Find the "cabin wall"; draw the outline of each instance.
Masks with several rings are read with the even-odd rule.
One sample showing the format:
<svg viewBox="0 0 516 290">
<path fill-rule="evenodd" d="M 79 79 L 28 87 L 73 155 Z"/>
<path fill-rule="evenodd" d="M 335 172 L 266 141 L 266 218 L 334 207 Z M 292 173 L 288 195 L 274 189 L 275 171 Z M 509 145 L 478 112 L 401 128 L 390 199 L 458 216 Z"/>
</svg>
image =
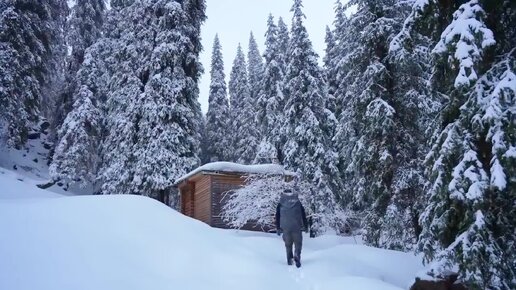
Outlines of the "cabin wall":
<svg viewBox="0 0 516 290">
<path fill-rule="evenodd" d="M 207 175 L 203 175 L 195 181 L 194 206 L 194 218 L 195 218 L 208 224 L 211 224 L 211 216 L 212 215 L 211 208 L 211 196 L 210 192 L 211 186 L 211 176 Z"/>
<path fill-rule="evenodd" d="M 212 200 L 212 221 L 211 226 L 221 228 L 230 228 L 222 219 L 221 215 L 222 209 L 224 205 L 224 197 L 227 193 L 239 188 L 243 185 L 245 181 L 245 177 L 243 178 L 239 175 L 213 175 L 211 180 Z"/>
</svg>

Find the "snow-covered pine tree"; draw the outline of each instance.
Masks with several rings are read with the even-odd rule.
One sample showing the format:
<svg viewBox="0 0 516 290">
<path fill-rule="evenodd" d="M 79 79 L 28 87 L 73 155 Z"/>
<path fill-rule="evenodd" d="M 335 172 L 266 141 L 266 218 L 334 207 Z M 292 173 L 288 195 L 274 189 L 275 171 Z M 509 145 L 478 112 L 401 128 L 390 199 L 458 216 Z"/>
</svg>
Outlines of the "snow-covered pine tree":
<svg viewBox="0 0 516 290">
<path fill-rule="evenodd" d="M 336 72 L 337 65 L 335 62 L 337 58 L 336 51 L 336 46 L 337 46 L 335 38 L 334 33 L 327 25 L 326 28 L 326 35 L 325 40 L 326 46 L 325 51 L 325 55 L 323 59 L 325 77 L 328 88 L 328 108 L 336 115 L 336 105 L 335 94 L 338 84 Z"/>
<path fill-rule="evenodd" d="M 469 289 L 512 289 L 516 288 L 515 246 L 516 236 L 514 228 L 516 217 L 514 202 L 516 198 L 514 173 L 516 169 L 514 112 L 516 108 L 516 77 L 513 70 L 516 66 L 515 11 L 510 8 L 510 0 L 495 4 L 489 1 L 470 0 L 461 5 L 453 4 L 445 10 L 435 1 L 427 1 L 417 8 L 423 16 L 420 21 L 434 24 L 439 23 L 444 29 L 433 51 L 435 60 L 433 88 L 449 97 L 446 107 L 440 117 L 442 126 L 435 136 L 432 149 L 427 158 L 428 172 L 430 179 L 428 190 L 428 204 L 421 218 L 422 232 L 419 242 L 419 248 L 434 275 L 439 276 L 450 270 L 458 270 L 460 280 L 466 283 Z M 441 20 L 450 18 L 445 14 L 453 12 L 453 17 L 444 26 Z"/>
<path fill-rule="evenodd" d="M 156 0 L 134 1 L 131 5 L 119 7 L 119 14 L 124 16 L 117 28 L 122 47 L 116 53 L 119 69 L 112 78 L 111 83 L 114 90 L 108 95 L 106 124 L 107 134 L 103 148 L 103 162 L 100 177 L 102 185 L 102 192 L 107 194 L 130 193 L 146 195 L 164 201 L 175 179 L 197 166 L 199 162 L 199 142 L 202 117 L 198 100 L 198 90 L 197 85 L 201 69 L 198 57 L 200 49 L 200 25 L 204 20 L 205 1 L 176 1 L 167 3 Z"/>
<path fill-rule="evenodd" d="M 341 109 L 340 122 L 335 139 L 341 160 L 345 166 L 343 175 L 346 181 L 344 191 L 346 201 L 351 199 L 353 209 L 363 216 L 363 224 L 366 242 L 372 245 L 405 250 L 415 244 L 418 230 L 418 211 L 414 204 L 421 189 L 422 181 L 422 170 L 419 166 L 422 154 L 420 143 L 425 140 L 414 120 L 420 110 L 419 99 L 425 99 L 411 91 L 401 68 L 399 78 L 397 67 L 389 57 L 390 42 L 400 29 L 402 22 L 408 11 L 406 2 L 389 0 L 381 1 L 359 1 L 351 1 L 346 5 L 356 5 L 357 11 L 348 21 L 341 14 L 344 8 L 337 6 L 337 15 L 336 28 L 339 50 L 347 54 L 335 53 L 342 58 L 338 60 L 337 75 L 340 82 L 335 94 Z"/>
<path fill-rule="evenodd" d="M 47 29 L 48 37 L 51 39 L 50 44 L 50 53 L 46 65 L 46 74 L 48 79 L 43 87 L 41 109 L 42 113 L 47 119 L 51 119 L 58 103 L 58 99 L 57 97 L 64 81 L 65 69 L 66 64 L 65 61 L 67 53 L 66 32 L 66 20 L 69 14 L 69 8 L 66 0 L 48 0 L 49 10 L 51 17 L 44 25 L 48 25 Z"/>
<path fill-rule="evenodd" d="M 443 97 L 428 86 L 432 71 L 431 48 L 435 44 L 430 35 L 426 35 L 413 29 L 420 19 L 420 10 L 411 7 L 411 11 L 405 20 L 402 29 L 393 39 L 390 44 L 388 58 L 393 76 L 393 87 L 402 105 L 396 107 L 405 132 L 412 137 L 401 144 L 404 154 L 400 155 L 400 170 L 404 175 L 396 184 L 398 194 L 393 195 L 391 204 L 387 210 L 383 232 L 386 240 L 391 240 L 390 245 L 406 250 L 416 245 L 413 240 L 419 236 L 421 229 L 418 221 L 426 201 L 424 191 L 426 179 L 424 175 L 424 159 L 430 148 L 429 140 L 433 132 L 439 125 L 437 116 L 442 108 Z M 407 6 L 402 6 L 399 11 L 405 10 Z M 420 1 L 413 5 L 421 5 Z M 411 226 L 407 227 L 408 222 Z"/>
<path fill-rule="evenodd" d="M 240 45 L 238 45 L 237 54 L 231 71 L 229 83 L 229 89 L 231 108 L 231 115 L 232 123 L 231 128 L 233 157 L 233 161 L 240 163 L 247 164 L 251 163 L 255 158 L 257 149 L 259 142 L 258 138 L 259 134 L 259 130 L 255 118 L 255 101 L 251 97 L 245 57 Z"/>
<path fill-rule="evenodd" d="M 303 24 L 305 16 L 302 11 L 302 0 L 295 0 L 292 8 L 293 16 L 291 32 L 291 39 L 288 50 L 289 60 L 286 75 L 286 91 L 285 120 L 282 128 L 286 142 L 283 147 L 284 161 L 286 168 L 297 172 L 305 182 L 309 183 L 311 187 L 307 205 L 312 213 L 313 230 L 316 235 L 330 229 L 336 230 L 341 226 L 344 219 L 341 209 L 341 205 L 337 203 L 336 194 L 341 185 L 336 162 L 336 155 L 331 146 L 331 137 L 335 121 L 332 113 L 326 108 L 327 102 L 327 91 L 322 70 L 319 66 L 317 60 L 318 56 L 314 51 L 306 29 Z"/>
<path fill-rule="evenodd" d="M 265 70 L 257 102 L 257 119 L 261 133 L 262 139 L 256 156 L 255 163 L 276 162 L 279 160 L 278 152 L 280 152 L 281 142 L 281 137 L 280 132 L 282 121 L 284 102 L 283 89 L 284 91 L 284 79 L 285 75 L 282 54 L 279 50 L 280 46 L 278 39 L 278 29 L 271 14 L 268 19 L 268 27 L 266 33 L 266 37 L 264 57 L 265 61 Z"/>
<path fill-rule="evenodd" d="M 218 35 L 216 35 L 213 46 L 211 69 L 211 81 L 209 95 L 209 105 L 206 118 L 205 141 L 207 146 L 205 153 L 210 161 L 226 161 L 230 159 L 230 148 L 231 140 L 229 106 L 228 102 L 222 50 Z"/>
<path fill-rule="evenodd" d="M 100 143 L 101 126 L 100 121 L 101 111 L 97 108 L 93 94 L 85 85 L 79 89 L 76 101 L 73 108 L 64 121 L 62 126 L 59 131 L 59 141 L 55 149 L 55 153 L 49 169 L 49 172 L 54 181 L 60 181 L 66 184 L 66 187 L 71 184 L 77 184 L 83 187 L 93 184 L 96 178 L 96 172 L 99 162 L 99 154 L 98 147 Z"/>
<path fill-rule="evenodd" d="M 117 52 L 121 44 L 117 27 L 121 17 L 119 6 L 115 5 L 107 14 L 104 29 L 104 36 L 84 51 L 84 58 L 74 78 L 76 88 L 71 99 L 74 105 L 66 117 L 58 132 L 57 140 L 52 162 L 50 166 L 50 175 L 54 181 L 61 181 L 68 186 L 77 183 L 81 186 L 92 185 L 95 192 L 99 191 L 98 172 L 102 158 L 101 150 L 106 136 L 105 115 L 106 101 L 111 90 L 116 87 L 111 85 L 112 78 L 119 66 Z"/>
<path fill-rule="evenodd" d="M 138 114 L 141 119 L 135 124 L 140 131 L 138 141 L 135 145 L 137 159 L 134 178 L 137 193 L 150 196 L 165 203 L 175 180 L 189 172 L 199 165 L 200 141 L 200 133 L 202 118 L 202 114 L 198 98 L 198 82 L 200 75 L 201 65 L 198 58 L 198 51 L 195 51 L 195 44 L 200 36 L 200 31 L 197 25 L 206 17 L 198 10 L 204 8 L 204 1 L 181 1 L 171 2 L 154 0 L 149 3 L 158 18 L 154 19 L 156 38 L 149 58 L 148 71 L 148 81 L 142 80 L 145 84 L 144 93 L 140 95 L 138 106 Z M 189 14 L 187 9 L 195 9 L 196 14 Z"/>
<path fill-rule="evenodd" d="M 0 78 L 0 105 L 3 109 L 0 113 L 0 121 L 4 123 L 7 142 L 9 146 L 19 148 L 25 144 L 31 125 L 39 120 L 42 114 L 49 112 L 49 107 L 52 103 L 56 84 L 61 72 L 64 49 L 63 32 L 63 26 L 68 9 L 66 1 L 62 0 L 44 1 L 1 1 L 0 6 L 0 70 L 3 74 Z"/>
<path fill-rule="evenodd" d="M 324 61 L 328 81 L 329 91 L 333 98 L 335 103 L 333 108 L 335 116 L 339 119 L 341 118 L 342 111 L 346 104 L 345 94 L 347 87 L 347 83 L 339 81 L 345 79 L 350 69 L 348 66 L 350 60 L 346 58 L 350 52 L 349 47 L 351 44 L 350 40 L 353 40 L 352 30 L 349 24 L 346 14 L 346 7 L 342 5 L 341 1 L 337 0 L 335 6 L 335 19 L 334 24 L 335 28 L 331 31 L 331 35 L 328 35 L 326 40 L 327 44 L 326 53 Z"/>
<path fill-rule="evenodd" d="M 67 43 L 71 51 L 66 59 L 66 63 L 64 84 L 57 98 L 55 112 L 52 119 L 52 126 L 56 131 L 60 127 L 67 115 L 72 109 L 74 102 L 73 95 L 77 87 L 76 74 L 85 58 L 85 53 L 86 49 L 95 43 L 102 35 L 102 25 L 104 21 L 105 0 L 85 0 L 83 1 L 78 1 L 72 9 L 72 13 L 68 21 L 66 35 Z"/>
<path fill-rule="evenodd" d="M 250 96 L 254 103 L 255 103 L 258 97 L 261 87 L 264 71 L 264 66 L 262 57 L 255 39 L 253 34 L 251 31 L 250 35 L 248 47 L 248 76 L 250 91 Z"/>
<path fill-rule="evenodd" d="M 279 49 L 278 50 L 280 59 L 281 57 L 280 66 L 284 72 L 286 72 L 286 68 L 288 61 L 288 48 L 290 40 L 289 28 L 288 27 L 286 23 L 284 22 L 282 17 L 279 17 L 277 28 L 277 37 L 279 45 Z"/>
</svg>

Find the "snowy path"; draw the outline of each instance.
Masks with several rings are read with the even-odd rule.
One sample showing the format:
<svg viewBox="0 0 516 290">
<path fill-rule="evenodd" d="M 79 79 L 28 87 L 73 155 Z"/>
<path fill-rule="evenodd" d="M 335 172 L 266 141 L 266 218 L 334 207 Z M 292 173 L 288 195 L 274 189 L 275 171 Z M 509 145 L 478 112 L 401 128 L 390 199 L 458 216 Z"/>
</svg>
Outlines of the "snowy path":
<svg viewBox="0 0 516 290">
<path fill-rule="evenodd" d="M 21 180 L 7 170 L 1 170 L 0 175 L 0 272 L 0 289 L 19 290 L 92 290 L 189 289 L 231 290 L 235 289 L 262 290 L 274 289 L 289 290 L 396 290 L 407 289 L 414 276 L 420 269 L 419 260 L 409 254 L 377 249 L 355 244 L 352 238 L 325 236 L 315 239 L 305 238 L 303 254 L 303 267 L 299 269 L 286 265 L 283 244 L 281 238 L 273 234 L 230 231 L 211 228 L 200 222 L 190 219 L 151 199 L 135 196 L 83 196 L 65 197 L 36 188 L 30 180 Z"/>
<path fill-rule="evenodd" d="M 359 245 L 360 241 L 349 237 L 326 236 L 312 239 L 305 235 L 302 266 L 299 270 L 293 266 L 286 265 L 283 243 L 280 237 L 274 235 L 246 232 L 236 232 L 232 234 L 244 240 L 244 244 L 258 253 L 262 257 L 269 260 L 279 266 L 279 271 L 275 272 L 275 276 L 280 277 L 284 276 L 291 280 L 291 285 L 297 285 L 293 289 L 317 290 L 324 289 L 340 289 L 345 285 L 347 290 L 361 290 L 378 289 L 393 290 L 407 289 L 413 280 L 415 273 L 421 269 L 418 259 L 409 255 L 393 251 L 387 251 Z"/>
</svg>

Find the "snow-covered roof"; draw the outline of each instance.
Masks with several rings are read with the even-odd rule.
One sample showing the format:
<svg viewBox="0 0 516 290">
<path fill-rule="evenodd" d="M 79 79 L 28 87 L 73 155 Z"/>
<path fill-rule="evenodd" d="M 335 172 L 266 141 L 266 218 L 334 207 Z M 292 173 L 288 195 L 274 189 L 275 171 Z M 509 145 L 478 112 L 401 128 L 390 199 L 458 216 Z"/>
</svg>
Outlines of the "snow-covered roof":
<svg viewBox="0 0 516 290">
<path fill-rule="evenodd" d="M 175 184 L 178 184 L 187 179 L 199 173 L 204 172 L 215 172 L 236 173 L 259 174 L 274 174 L 291 175 L 295 175 L 295 173 L 291 171 L 285 170 L 283 166 L 278 164 L 265 164 L 249 165 L 245 165 L 229 162 L 214 162 L 203 165 L 183 176 L 175 181 Z"/>
</svg>

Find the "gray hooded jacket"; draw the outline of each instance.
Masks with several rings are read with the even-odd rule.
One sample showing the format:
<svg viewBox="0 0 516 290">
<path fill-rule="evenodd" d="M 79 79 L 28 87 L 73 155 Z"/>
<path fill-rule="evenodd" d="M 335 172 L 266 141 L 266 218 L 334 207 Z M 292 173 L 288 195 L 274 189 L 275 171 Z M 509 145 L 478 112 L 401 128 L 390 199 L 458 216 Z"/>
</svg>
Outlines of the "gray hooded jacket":
<svg viewBox="0 0 516 290">
<path fill-rule="evenodd" d="M 284 232 L 301 231 L 306 229 L 308 225 L 307 223 L 305 210 L 296 194 L 286 195 L 288 194 L 282 194 L 276 210 L 276 228 L 280 229 Z"/>
</svg>

